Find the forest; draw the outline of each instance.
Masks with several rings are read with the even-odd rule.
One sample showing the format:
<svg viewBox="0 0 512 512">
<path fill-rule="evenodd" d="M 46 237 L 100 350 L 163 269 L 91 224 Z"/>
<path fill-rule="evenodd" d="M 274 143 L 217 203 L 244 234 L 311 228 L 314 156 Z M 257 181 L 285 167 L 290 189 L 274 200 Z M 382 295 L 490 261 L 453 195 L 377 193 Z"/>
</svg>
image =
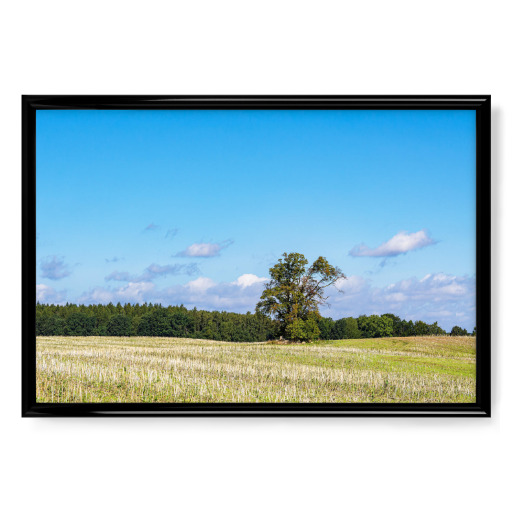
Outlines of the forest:
<svg viewBox="0 0 512 512">
<path fill-rule="evenodd" d="M 159 304 L 137 304 L 77 305 L 68 303 L 64 305 L 42 304 L 38 302 L 36 306 L 36 336 L 132 336 L 177 337 L 225 341 L 248 342 L 264 341 L 278 338 L 279 327 L 277 322 L 259 313 L 237 313 L 188 309 L 182 305 L 165 307 Z M 372 338 L 396 336 L 412 336 L 443 335 L 464 336 L 469 334 L 466 329 L 456 326 L 448 333 L 435 323 L 431 324 L 421 321 L 404 320 L 393 314 L 389 313 L 381 315 L 362 315 L 356 318 L 351 317 L 335 320 L 323 316 L 317 320 L 320 339 L 326 340 Z M 476 336 L 476 327 L 471 334 Z"/>
</svg>

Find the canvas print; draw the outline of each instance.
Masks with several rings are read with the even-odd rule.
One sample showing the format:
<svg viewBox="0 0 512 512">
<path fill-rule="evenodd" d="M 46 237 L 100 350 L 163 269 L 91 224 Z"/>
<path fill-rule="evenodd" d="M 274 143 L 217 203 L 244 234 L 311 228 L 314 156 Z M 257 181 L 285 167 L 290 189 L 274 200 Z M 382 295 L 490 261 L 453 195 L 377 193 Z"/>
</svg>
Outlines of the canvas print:
<svg viewBox="0 0 512 512">
<path fill-rule="evenodd" d="M 426 404 L 474 403 L 476 399 L 476 111 L 470 110 L 47 110 L 36 111 L 36 399 L 38 403 L 116 403 L 223 404 L 229 403 Z"/>
</svg>

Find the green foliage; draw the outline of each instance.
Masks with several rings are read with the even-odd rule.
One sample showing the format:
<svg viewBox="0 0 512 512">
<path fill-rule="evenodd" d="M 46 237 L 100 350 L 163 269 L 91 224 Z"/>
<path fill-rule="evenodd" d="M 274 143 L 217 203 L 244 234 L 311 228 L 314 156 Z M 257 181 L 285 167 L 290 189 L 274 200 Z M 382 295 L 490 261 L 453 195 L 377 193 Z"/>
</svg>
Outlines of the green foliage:
<svg viewBox="0 0 512 512">
<path fill-rule="evenodd" d="M 313 341 L 317 340 L 320 336 L 320 329 L 315 318 L 311 315 L 304 323 L 304 327 L 307 341 Z"/>
<path fill-rule="evenodd" d="M 446 333 L 442 328 L 437 325 L 437 322 L 434 322 L 434 324 L 428 325 L 428 335 L 438 336 L 443 335 L 447 334 Z"/>
<path fill-rule="evenodd" d="M 200 311 L 196 309 L 189 310 L 182 306 L 163 307 L 157 304 L 130 304 L 82 305 L 68 304 L 61 306 L 37 303 L 36 308 L 36 335 L 43 336 L 72 335 L 77 336 L 157 336 L 182 337 L 247 342 L 268 340 L 278 335 L 275 322 L 261 314 Z"/>
<path fill-rule="evenodd" d="M 138 326 L 138 335 L 143 336 L 186 337 L 193 333 L 193 319 L 183 311 L 174 311 L 162 308 L 157 308 L 142 316 Z"/>
<path fill-rule="evenodd" d="M 400 336 L 403 331 L 403 323 L 406 321 L 403 321 L 396 315 L 390 313 L 386 313 L 386 314 L 380 316 L 391 319 L 393 331 L 393 336 Z"/>
<path fill-rule="evenodd" d="M 41 336 L 57 336 L 65 334 L 65 329 L 66 325 L 64 319 L 59 317 L 40 314 L 36 315 L 36 335 Z"/>
<path fill-rule="evenodd" d="M 343 318 L 336 321 L 334 326 L 332 335 L 332 339 L 357 339 L 362 337 L 361 332 L 358 327 L 358 320 L 352 317 L 346 317 L 348 318 Z"/>
<path fill-rule="evenodd" d="M 320 332 L 319 337 L 324 340 L 333 339 L 333 331 L 335 324 L 334 319 L 322 317 L 318 319 L 317 324 L 319 328 Z"/>
<path fill-rule="evenodd" d="M 319 306 L 326 303 L 327 298 L 324 294 L 324 289 L 341 279 L 346 279 L 340 269 L 329 264 L 325 258 L 319 257 L 309 268 L 306 257 L 299 253 L 284 253 L 275 265 L 268 270 L 272 280 L 267 284 L 256 307 L 257 312 L 276 320 L 279 326 L 279 332 L 293 340 L 301 340 L 304 336 L 315 335 L 320 332 L 318 325 L 314 330 L 313 325 L 320 319 Z M 306 332 L 303 324 L 309 320 L 309 327 Z"/>
<path fill-rule="evenodd" d="M 363 338 L 373 338 L 388 337 L 393 335 L 393 323 L 392 319 L 386 316 L 371 315 L 369 316 L 364 315 L 359 317 L 357 322 Z"/>
<path fill-rule="evenodd" d="M 318 339 L 321 331 L 314 317 L 310 316 L 305 320 L 298 318 L 286 326 L 285 334 L 288 339 L 294 341 L 313 341 Z"/>
<path fill-rule="evenodd" d="M 305 322 L 301 319 L 297 318 L 286 325 L 285 330 L 285 334 L 288 339 L 295 341 L 303 341 L 307 340 L 306 330 L 305 327 Z"/>
<path fill-rule="evenodd" d="M 454 326 L 451 331 L 450 334 L 452 336 L 468 336 L 468 334 L 467 330 L 462 328 L 458 326 Z"/>
<path fill-rule="evenodd" d="M 415 322 L 403 320 L 393 314 L 387 313 L 381 316 L 391 319 L 393 324 L 393 330 L 392 335 L 395 336 L 405 337 L 412 336 L 439 335 L 444 335 L 447 333 L 435 322 L 432 324 L 428 324 L 422 321 L 417 321 Z"/>
<path fill-rule="evenodd" d="M 415 322 L 403 320 L 390 313 L 379 316 L 375 315 L 343 318 L 336 320 L 321 317 L 317 311 L 313 310 L 301 317 L 294 317 L 288 330 L 279 322 L 260 312 L 241 314 L 228 312 L 189 310 L 183 306 L 175 306 L 163 307 L 158 304 L 132 304 L 82 305 L 68 304 L 62 306 L 37 303 L 36 308 L 36 336 L 60 336 L 64 335 L 83 336 L 156 336 L 181 337 L 241 342 L 264 341 L 284 335 L 288 339 L 299 341 L 320 339 L 325 340 L 337 340 L 382 337 L 437 336 L 447 334 L 436 323 L 430 324 L 420 321 Z M 450 333 L 454 336 L 466 336 L 469 332 L 456 325 Z M 471 335 L 476 335 L 476 327 Z M 294 323 L 295 319 L 303 321 Z"/>
<path fill-rule="evenodd" d="M 131 336 L 131 319 L 123 314 L 118 314 L 112 317 L 111 317 L 106 328 L 107 335 L 112 336 Z"/>
<path fill-rule="evenodd" d="M 88 336 L 93 335 L 96 325 L 96 319 L 93 317 L 81 312 L 76 312 L 70 314 L 66 319 L 65 334 L 73 336 Z"/>
<path fill-rule="evenodd" d="M 414 323 L 415 331 L 416 335 L 423 336 L 428 335 L 429 333 L 429 327 L 425 322 L 421 321 L 417 321 Z"/>
<path fill-rule="evenodd" d="M 396 315 L 387 313 L 380 316 L 376 315 L 367 316 L 363 314 L 357 318 L 349 317 L 339 319 L 335 321 L 329 318 L 321 318 L 318 322 L 321 331 L 320 338 L 324 340 L 334 340 L 385 337 L 393 336 L 398 337 L 423 336 L 438 336 L 447 334 L 436 322 L 430 324 L 420 321 L 415 322 L 403 320 Z"/>
</svg>

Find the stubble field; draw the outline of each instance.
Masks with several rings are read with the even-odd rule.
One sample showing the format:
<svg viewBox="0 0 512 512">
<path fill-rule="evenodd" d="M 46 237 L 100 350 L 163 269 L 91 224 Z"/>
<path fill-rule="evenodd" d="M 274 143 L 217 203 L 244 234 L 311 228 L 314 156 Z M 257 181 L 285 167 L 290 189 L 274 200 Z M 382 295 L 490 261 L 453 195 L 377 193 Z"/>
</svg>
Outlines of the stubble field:
<svg viewBox="0 0 512 512">
<path fill-rule="evenodd" d="M 310 344 L 234 343 L 205 340 L 168 338 L 37 337 L 37 399 L 39 403 L 85 402 L 197 402 L 201 403 L 224 402 L 338 402 L 425 403 L 456 402 L 469 403 L 475 401 L 475 337 L 435 337 L 393 338 L 330 341 Z"/>
</svg>

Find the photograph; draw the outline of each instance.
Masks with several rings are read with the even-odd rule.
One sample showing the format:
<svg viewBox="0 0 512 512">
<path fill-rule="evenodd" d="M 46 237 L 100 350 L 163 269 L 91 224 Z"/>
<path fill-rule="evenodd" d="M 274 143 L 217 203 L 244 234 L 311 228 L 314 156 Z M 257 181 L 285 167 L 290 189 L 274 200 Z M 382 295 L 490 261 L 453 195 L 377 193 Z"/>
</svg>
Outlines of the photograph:
<svg viewBox="0 0 512 512">
<path fill-rule="evenodd" d="M 288 512 L 496 512 L 509 502 L 512 416 L 512 344 L 508 342 L 512 290 L 512 94 L 510 7 L 505 2 L 307 1 L 90 2 L 3 2 L 1 156 L 4 282 L 2 371 L 4 400 L 3 509 L 20 512 L 36 507 L 45 512 L 154 512 Z"/>
<path fill-rule="evenodd" d="M 218 405 L 329 406 L 373 405 L 478 406 L 477 347 L 481 341 L 477 320 L 477 108 L 372 108 L 371 102 L 354 108 L 314 106 L 310 100 L 294 101 L 289 109 L 284 99 L 273 107 L 197 106 L 162 108 L 124 108 L 122 101 L 113 108 L 56 107 L 34 108 L 35 280 L 34 404 L 165 404 L 202 407 Z"/>
</svg>

